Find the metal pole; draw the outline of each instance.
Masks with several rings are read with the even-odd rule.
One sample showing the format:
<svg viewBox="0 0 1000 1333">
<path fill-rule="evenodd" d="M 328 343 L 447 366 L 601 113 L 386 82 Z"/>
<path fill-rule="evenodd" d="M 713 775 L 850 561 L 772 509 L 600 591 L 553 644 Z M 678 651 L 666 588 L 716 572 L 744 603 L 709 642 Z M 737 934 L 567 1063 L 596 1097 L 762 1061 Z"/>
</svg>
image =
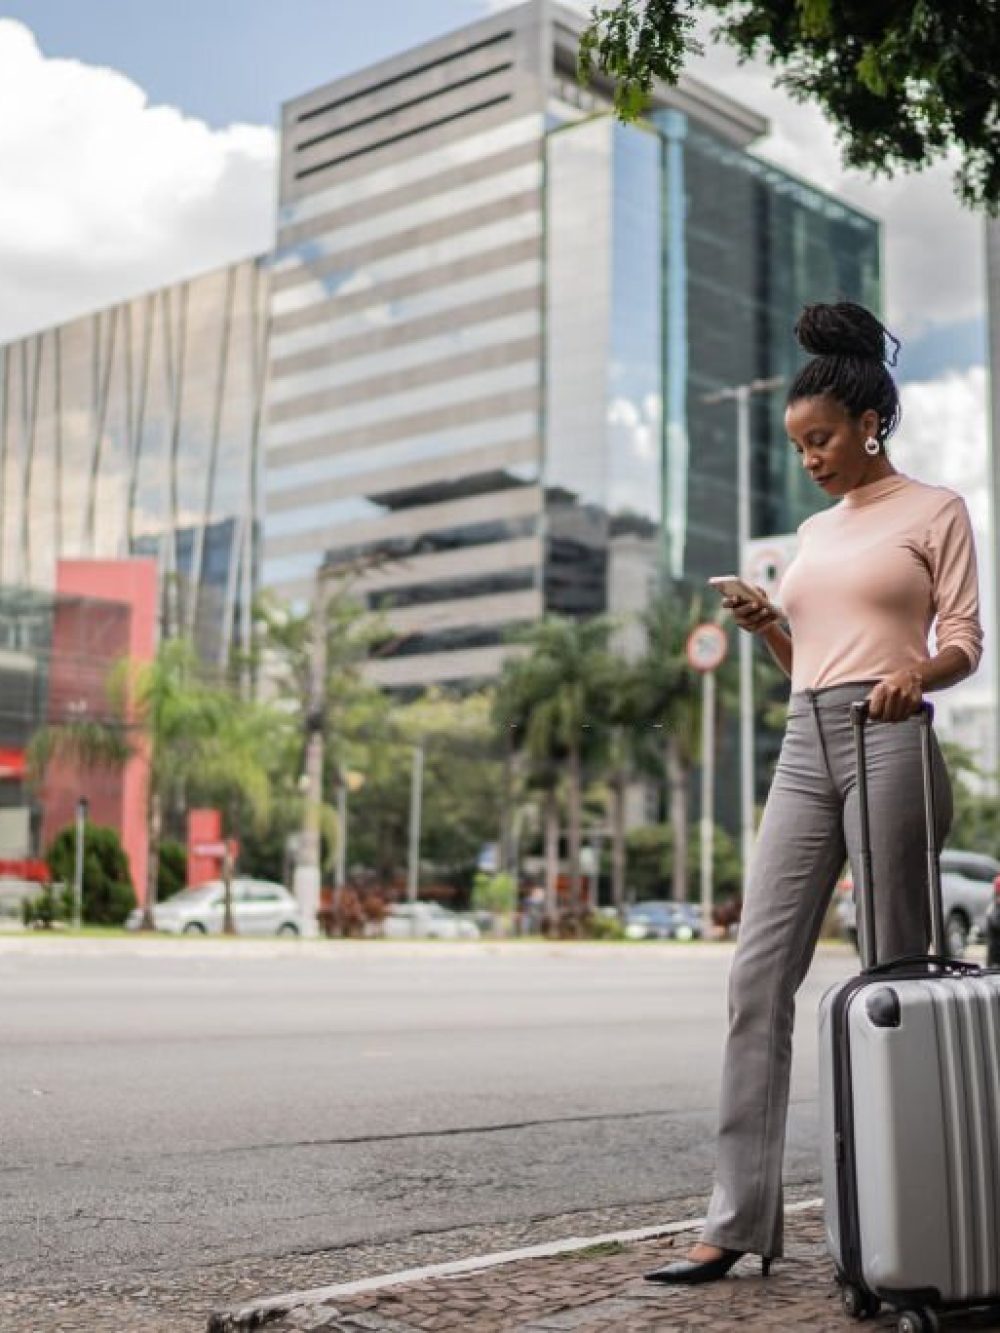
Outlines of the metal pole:
<svg viewBox="0 0 1000 1333">
<path fill-rule="evenodd" d="M 743 892 L 745 898 L 754 846 L 754 729 L 753 706 L 753 637 L 748 633 L 741 633 L 739 639 L 741 802 L 741 839 L 743 870 Z M 737 473 L 738 503 L 737 524 L 739 573 L 743 574 L 751 531 L 751 509 L 750 426 L 749 409 L 752 385 L 740 385 L 736 391 L 737 419 Z"/>
<path fill-rule="evenodd" d="M 749 634 L 743 633 L 739 639 L 741 811 L 741 846 L 743 865 L 743 888 L 745 896 L 754 846 L 754 734 L 753 711 L 753 641 Z M 753 393 L 773 391 L 784 382 L 780 376 L 723 388 L 703 396 L 702 402 L 713 403 L 735 398 L 737 409 L 737 513 L 738 573 L 743 574 L 751 532 L 750 400 Z"/>
<path fill-rule="evenodd" d="M 324 752 L 324 728 L 327 631 L 326 622 L 326 590 L 323 571 L 317 573 L 314 601 L 314 631 L 310 667 L 310 688 L 304 780 L 305 805 L 293 880 L 293 891 L 301 910 L 303 936 L 317 937 L 321 879 L 320 862 L 320 817 Z"/>
<path fill-rule="evenodd" d="M 712 927 L 713 871 L 715 735 L 715 707 L 716 685 L 714 671 L 703 672 L 702 696 L 701 761 L 701 823 L 700 827 L 701 881 L 701 901 L 704 939 L 710 938 Z"/>
<path fill-rule="evenodd" d="M 346 775 L 343 775 L 338 792 L 338 826 L 335 883 L 337 889 L 342 889 L 346 881 L 346 843 L 347 821 L 347 792 Z"/>
<path fill-rule="evenodd" d="M 990 509 L 990 554 L 992 585 L 992 629 L 995 637 L 1000 634 L 1000 386 L 997 382 L 997 369 L 1000 365 L 1000 220 L 985 219 L 986 240 L 989 352 L 989 364 L 993 367 L 994 381 L 991 403 L 988 456 L 988 470 Z M 993 690 L 992 747 L 994 794 L 1000 798 L 1000 651 L 994 649 L 993 668 Z"/>
<path fill-rule="evenodd" d="M 75 930 L 82 928 L 83 906 L 83 882 L 85 839 L 85 830 L 88 808 L 87 799 L 80 797 L 77 803 L 76 812 L 74 881 L 73 884 L 73 922 Z"/>
<path fill-rule="evenodd" d="M 424 752 L 422 742 L 413 747 L 411 786 L 408 878 L 408 901 L 414 904 L 418 895 L 422 783 Z"/>
</svg>

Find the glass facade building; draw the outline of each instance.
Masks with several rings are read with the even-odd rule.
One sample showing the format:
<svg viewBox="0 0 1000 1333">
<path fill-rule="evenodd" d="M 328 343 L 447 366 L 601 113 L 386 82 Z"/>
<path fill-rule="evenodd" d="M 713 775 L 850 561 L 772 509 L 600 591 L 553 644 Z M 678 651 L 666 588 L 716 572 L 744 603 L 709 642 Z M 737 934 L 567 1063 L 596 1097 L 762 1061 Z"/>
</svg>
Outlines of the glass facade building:
<svg viewBox="0 0 1000 1333">
<path fill-rule="evenodd" d="M 623 609 L 612 571 L 619 537 L 643 538 L 651 577 L 661 568 L 672 578 L 700 586 L 709 575 L 738 568 L 734 406 L 704 401 L 714 390 L 761 378 L 792 378 L 800 356 L 791 331 L 798 313 L 807 301 L 844 297 L 879 305 L 879 233 L 875 222 L 749 155 L 679 111 L 666 108 L 642 128 L 621 126 L 605 114 L 552 130 L 547 139 L 546 256 L 546 424 L 544 481 L 547 507 L 546 604 L 569 613 Z M 783 427 L 784 395 L 779 391 L 756 400 L 752 425 L 752 533 L 757 536 L 791 532 L 822 503 L 787 442 Z"/>
<path fill-rule="evenodd" d="M 160 564 L 163 630 L 193 634 L 205 660 L 224 665 L 234 644 L 248 644 L 250 603 L 256 579 L 256 545 L 260 526 L 259 441 L 266 364 L 267 272 L 259 260 L 248 260 L 140 297 L 0 347 L 0 585 L 52 589 L 59 558 L 114 558 L 153 554 Z"/>
<path fill-rule="evenodd" d="M 709 405 L 703 397 L 718 387 L 793 372 L 798 356 L 791 326 L 805 301 L 846 297 L 879 306 L 879 236 L 877 223 L 752 156 L 748 149 L 767 123 L 717 92 L 687 80 L 663 93 L 643 126 L 622 127 L 612 118 L 606 89 L 580 90 L 574 79 L 580 15 L 537 0 L 303 96 L 284 107 L 279 232 L 272 274 L 272 326 L 264 480 L 263 582 L 294 602 L 312 597 L 317 569 L 370 553 L 385 559 L 356 583 L 397 634 L 393 650 L 370 664 L 372 677 L 391 688 L 480 681 L 498 672 L 509 631 L 552 611 L 575 615 L 638 610 L 660 572 L 693 583 L 736 566 L 735 426 L 732 404 Z M 753 405 L 753 534 L 788 533 L 816 506 L 784 435 L 780 392 Z"/>
</svg>

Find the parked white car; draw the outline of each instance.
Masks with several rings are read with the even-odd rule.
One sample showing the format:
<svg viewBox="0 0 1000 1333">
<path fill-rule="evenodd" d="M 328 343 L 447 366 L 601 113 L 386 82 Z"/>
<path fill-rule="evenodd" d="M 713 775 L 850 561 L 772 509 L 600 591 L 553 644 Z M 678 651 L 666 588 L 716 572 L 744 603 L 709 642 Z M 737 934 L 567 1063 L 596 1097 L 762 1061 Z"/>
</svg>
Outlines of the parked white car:
<svg viewBox="0 0 1000 1333">
<path fill-rule="evenodd" d="M 283 885 L 269 881 L 237 877 L 232 883 L 232 904 L 235 930 L 239 935 L 264 935 L 297 936 L 302 934 L 302 913 L 296 900 Z M 157 930 L 175 934 L 218 934 L 222 932 L 224 915 L 224 886 L 221 880 L 215 880 L 193 889 L 185 889 L 154 907 L 154 925 Z M 143 909 L 137 908 L 130 913 L 126 921 L 126 928 L 139 929 Z"/>
<path fill-rule="evenodd" d="M 421 937 L 447 940 L 466 939 L 479 939 L 481 935 L 480 929 L 474 921 L 436 903 L 418 900 L 414 903 L 392 904 L 383 922 L 383 935 L 388 938 L 408 939 Z"/>
</svg>

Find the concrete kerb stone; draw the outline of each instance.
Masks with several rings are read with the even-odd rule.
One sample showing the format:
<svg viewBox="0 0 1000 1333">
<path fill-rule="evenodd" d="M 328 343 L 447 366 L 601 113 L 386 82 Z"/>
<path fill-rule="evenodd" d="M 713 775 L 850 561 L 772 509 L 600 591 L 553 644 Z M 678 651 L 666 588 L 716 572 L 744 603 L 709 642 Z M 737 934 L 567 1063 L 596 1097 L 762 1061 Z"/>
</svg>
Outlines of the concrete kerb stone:
<svg viewBox="0 0 1000 1333">
<path fill-rule="evenodd" d="M 304 1291 L 287 1293 L 211 1314 L 207 1333 L 239 1333 L 260 1328 L 303 1307 L 321 1305 L 335 1305 L 336 1301 L 391 1288 L 438 1279 L 456 1278 L 524 1261 L 569 1255 L 601 1245 L 626 1244 L 663 1238 L 700 1228 L 705 1220 L 699 1217 L 662 1225 L 567 1239 L 528 1247 L 419 1267 Z M 785 1211 L 790 1214 L 816 1210 L 822 1206 L 822 1199 L 810 1199 L 787 1205 Z"/>
</svg>

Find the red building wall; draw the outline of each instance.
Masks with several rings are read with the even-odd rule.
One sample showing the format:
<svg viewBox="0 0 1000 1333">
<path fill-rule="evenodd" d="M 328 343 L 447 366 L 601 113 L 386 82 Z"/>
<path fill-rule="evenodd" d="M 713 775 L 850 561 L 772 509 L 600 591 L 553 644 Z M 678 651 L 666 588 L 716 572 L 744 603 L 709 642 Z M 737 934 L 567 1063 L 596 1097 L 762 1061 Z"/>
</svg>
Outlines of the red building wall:
<svg viewBox="0 0 1000 1333">
<path fill-rule="evenodd" d="M 154 559 L 62 560 L 57 563 L 56 590 L 58 602 L 53 627 L 48 710 L 50 723 L 73 716 L 103 717 L 108 713 L 106 682 L 111 667 L 124 656 L 141 663 L 152 662 L 156 647 L 157 569 Z M 146 807 L 149 748 L 147 738 L 134 731 L 131 736 L 134 752 L 123 770 L 91 770 L 84 775 L 70 764 L 54 764 L 47 775 L 43 795 L 42 839 L 46 845 L 63 826 L 73 821 L 78 797 L 88 798 L 91 821 L 117 828 L 129 859 L 138 901 L 146 900 L 148 835 Z"/>
</svg>

